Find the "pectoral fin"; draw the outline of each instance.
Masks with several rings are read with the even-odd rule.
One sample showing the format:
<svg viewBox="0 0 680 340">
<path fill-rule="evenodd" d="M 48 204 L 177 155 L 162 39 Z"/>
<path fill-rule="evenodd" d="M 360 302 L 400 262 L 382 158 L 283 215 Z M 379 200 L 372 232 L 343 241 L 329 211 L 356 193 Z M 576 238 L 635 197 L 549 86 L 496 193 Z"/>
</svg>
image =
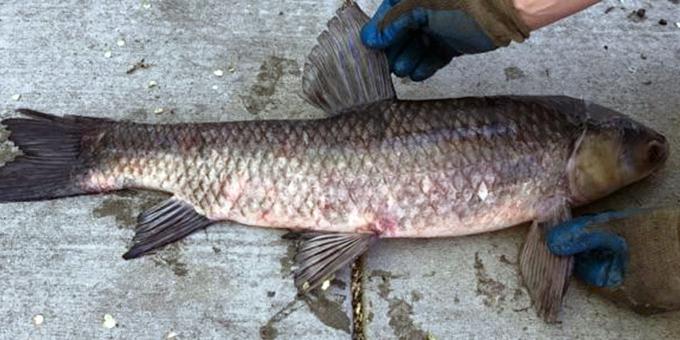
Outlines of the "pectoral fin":
<svg viewBox="0 0 680 340">
<path fill-rule="evenodd" d="M 565 202 L 553 207 L 542 219 L 534 222 L 531 226 L 520 255 L 519 262 L 521 275 L 537 312 L 546 322 L 552 323 L 557 322 L 563 298 L 567 290 L 573 266 L 573 256 L 557 256 L 549 251 L 546 241 L 546 233 L 553 227 L 561 222 L 568 220 L 571 216 L 570 210 Z"/>
<path fill-rule="evenodd" d="M 297 268 L 294 272 L 294 278 L 295 284 L 302 294 L 320 285 L 327 280 L 337 271 L 354 260 L 370 248 L 369 247 L 378 237 L 372 234 L 348 234 L 336 233 L 320 234 L 319 233 L 303 235 L 307 239 L 303 241 L 295 258 Z"/>
</svg>

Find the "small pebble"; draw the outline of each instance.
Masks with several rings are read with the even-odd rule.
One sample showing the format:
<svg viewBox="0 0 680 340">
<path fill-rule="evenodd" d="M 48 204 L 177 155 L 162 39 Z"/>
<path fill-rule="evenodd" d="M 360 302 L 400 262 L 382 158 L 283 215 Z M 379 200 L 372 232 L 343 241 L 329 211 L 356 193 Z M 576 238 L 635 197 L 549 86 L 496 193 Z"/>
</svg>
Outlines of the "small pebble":
<svg viewBox="0 0 680 340">
<path fill-rule="evenodd" d="M 146 9 L 152 8 L 151 7 L 151 5 L 149 1 L 143 1 L 142 7 Z"/>
<path fill-rule="evenodd" d="M 667 24 L 667 20 L 663 19 L 660 19 L 658 23 L 660 24 L 658 25 L 666 26 Z"/>
<path fill-rule="evenodd" d="M 637 10 L 633 10 L 628 16 L 628 18 L 635 22 L 642 22 L 642 21 L 647 19 L 646 13 L 646 9 L 642 8 L 641 8 Z"/>
<path fill-rule="evenodd" d="M 212 88 L 214 90 L 218 90 L 218 86 L 217 85 L 213 85 Z"/>
<path fill-rule="evenodd" d="M 328 289 L 330 285 L 330 280 L 327 280 L 323 282 L 321 288 L 324 291 Z"/>
<path fill-rule="evenodd" d="M 160 114 L 164 112 L 164 108 L 158 108 L 154 110 L 155 115 L 156 114 Z"/>
<path fill-rule="evenodd" d="M 11 100 L 18 101 L 21 99 L 21 94 L 16 94 L 11 97 L 13 99 Z"/>
<path fill-rule="evenodd" d="M 126 45 L 124 44 L 126 44 L 124 40 L 120 39 L 117 42 L 117 46 L 122 47 Z"/>
<path fill-rule="evenodd" d="M 43 315 L 39 314 L 38 314 L 33 317 L 33 322 L 35 325 L 39 325 L 43 324 L 44 320 L 44 319 Z"/>
<path fill-rule="evenodd" d="M 213 72 L 213 73 L 215 76 L 220 77 L 224 75 L 224 74 L 223 70 L 219 69 L 218 69 Z"/>
<path fill-rule="evenodd" d="M 172 331 L 171 331 L 166 335 L 166 339 L 174 339 L 176 338 L 178 334 L 176 332 Z"/>
<path fill-rule="evenodd" d="M 228 71 L 230 73 L 234 73 L 235 71 L 235 67 L 233 66 L 229 66 Z"/>
<path fill-rule="evenodd" d="M 112 51 L 108 50 L 106 52 L 105 50 L 104 56 L 107 58 L 111 58 L 112 54 Z"/>
<path fill-rule="evenodd" d="M 675 23 L 676 27 L 680 28 L 680 22 L 677 22 Z"/>
<path fill-rule="evenodd" d="M 148 82 L 148 88 L 153 88 L 157 86 L 158 85 L 156 81 L 152 80 Z"/>
<path fill-rule="evenodd" d="M 116 327 L 117 323 L 113 316 L 109 314 L 105 314 L 104 317 L 103 327 L 109 329 Z"/>
</svg>

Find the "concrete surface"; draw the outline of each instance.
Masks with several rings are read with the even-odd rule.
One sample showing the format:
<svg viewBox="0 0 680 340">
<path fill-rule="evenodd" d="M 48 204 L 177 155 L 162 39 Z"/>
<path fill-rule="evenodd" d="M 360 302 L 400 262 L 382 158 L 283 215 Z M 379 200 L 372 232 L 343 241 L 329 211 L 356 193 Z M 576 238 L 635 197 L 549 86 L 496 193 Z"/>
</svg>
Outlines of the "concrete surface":
<svg viewBox="0 0 680 340">
<path fill-rule="evenodd" d="M 349 338 L 350 320 L 349 270 L 341 273 L 328 292 L 306 300 L 296 299 L 290 273 L 292 246 L 278 232 L 227 224 L 217 225 L 153 256 L 127 262 L 119 258 L 130 242 L 135 214 L 161 199 L 156 193 L 123 193 L 22 204 L 3 204 L 0 213 L 0 339 L 169 338 L 285 338 L 314 339 Z M 299 99 L 300 73 L 307 52 L 340 1 L 129 1 L 111 2 L 89 1 L 31 2 L 4 0 L 0 5 L 0 117 L 9 117 L 16 107 L 153 122 L 201 121 L 279 117 L 308 117 L 321 114 Z M 514 263 L 525 229 L 521 227 L 496 233 L 456 239 L 384 241 L 369 253 L 365 267 L 366 336 L 371 339 L 432 337 L 439 338 L 680 338 L 680 314 L 676 313 L 643 318 L 608 302 L 576 283 L 566 298 L 563 325 L 547 326 L 534 316 L 525 291 L 519 284 Z M 680 7 L 672 1 L 606 1 L 557 25 L 536 32 L 528 42 L 485 55 L 461 58 L 424 84 L 396 80 L 399 95 L 405 99 L 498 94 L 563 94 L 590 99 L 634 116 L 667 134 L 675 150 L 680 148 L 680 95 L 676 89 L 680 73 Z M 666 169 L 653 177 L 598 204 L 594 208 L 680 202 L 680 157 L 673 153 Z M 637 22 L 628 17 L 632 9 L 647 8 L 647 19 Z M 153 66 L 129 74 L 125 72 L 142 59 Z M 109 329 L 103 326 L 105 313 L 115 318 L 116 327 Z M 11 151 L 5 144 L 0 154 L 5 160 Z M 363 3 L 372 12 L 378 2 Z M 35 316 L 41 315 L 44 321 L 37 326 Z M 657 23 L 662 18 L 669 22 L 665 27 Z"/>
</svg>

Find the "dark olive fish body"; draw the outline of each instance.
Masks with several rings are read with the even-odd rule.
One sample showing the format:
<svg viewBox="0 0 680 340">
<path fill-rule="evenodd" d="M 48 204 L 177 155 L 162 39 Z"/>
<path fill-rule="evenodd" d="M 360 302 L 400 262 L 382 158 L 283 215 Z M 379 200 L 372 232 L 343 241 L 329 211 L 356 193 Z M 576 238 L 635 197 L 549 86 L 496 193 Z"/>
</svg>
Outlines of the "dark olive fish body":
<svg viewBox="0 0 680 340">
<path fill-rule="evenodd" d="M 496 97 L 424 101 L 400 101 L 378 105 L 365 110 L 324 119 L 305 121 L 254 121 L 206 124 L 153 125 L 111 122 L 93 131 L 90 139 L 96 140 L 84 154 L 90 165 L 80 181 L 85 191 L 98 192 L 134 187 L 171 192 L 212 220 L 231 220 L 251 225 L 342 232 L 375 232 L 388 237 L 425 237 L 462 235 L 510 226 L 534 218 L 540 202 L 554 196 L 568 196 L 565 172 L 572 146 L 584 128 L 584 103 L 566 98 Z M 551 104 L 572 103 L 577 112 L 560 112 Z"/>
</svg>

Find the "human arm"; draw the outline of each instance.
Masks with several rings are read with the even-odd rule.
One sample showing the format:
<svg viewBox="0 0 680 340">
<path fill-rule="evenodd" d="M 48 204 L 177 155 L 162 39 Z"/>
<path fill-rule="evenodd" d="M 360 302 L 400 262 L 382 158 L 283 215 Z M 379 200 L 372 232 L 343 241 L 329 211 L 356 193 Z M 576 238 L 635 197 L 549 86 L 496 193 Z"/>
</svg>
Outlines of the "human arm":
<svg viewBox="0 0 680 340">
<path fill-rule="evenodd" d="M 514 6 L 517 11 L 520 18 L 531 30 L 535 30 L 553 23 L 561 19 L 569 16 L 601 1 L 599 0 L 575 0 L 571 1 L 557 0 L 513 0 Z"/>
<path fill-rule="evenodd" d="M 596 0 L 576 0 L 570 1 L 548 0 L 384 0 L 372 18 L 364 27 L 361 34 L 362 40 L 368 47 L 385 50 L 392 72 L 401 77 L 409 76 L 414 81 L 427 79 L 457 56 L 487 52 L 503 46 L 507 46 L 512 41 L 521 42 L 528 38 L 531 31 L 569 15 L 598 1 Z"/>
</svg>

